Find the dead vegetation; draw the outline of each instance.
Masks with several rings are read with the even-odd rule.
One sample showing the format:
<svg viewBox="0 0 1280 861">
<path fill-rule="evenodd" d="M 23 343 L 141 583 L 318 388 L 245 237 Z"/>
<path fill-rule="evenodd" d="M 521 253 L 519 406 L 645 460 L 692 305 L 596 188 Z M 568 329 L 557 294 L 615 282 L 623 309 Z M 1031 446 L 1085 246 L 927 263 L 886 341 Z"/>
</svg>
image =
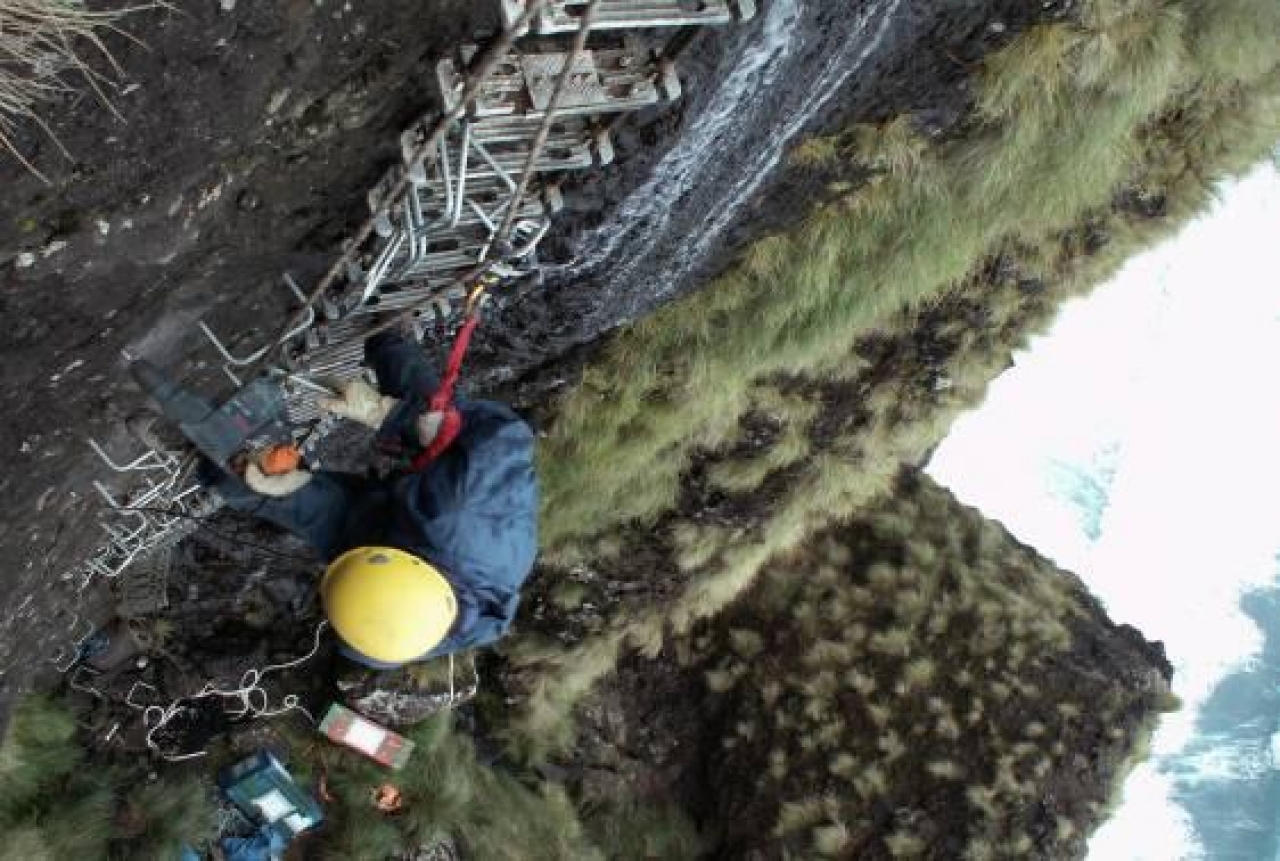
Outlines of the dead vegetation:
<svg viewBox="0 0 1280 861">
<path fill-rule="evenodd" d="M 54 95 L 67 92 L 78 86 L 89 87 L 108 108 L 110 104 L 102 88 L 105 79 L 84 60 L 85 48 L 103 57 L 114 71 L 121 72 L 98 34 L 104 28 L 114 29 L 114 23 L 129 10 L 90 11 L 78 0 L 0 0 L 0 146 L 46 183 L 48 179 L 29 162 L 13 144 L 12 137 L 18 122 L 30 122 L 40 127 L 57 146 L 62 146 L 40 117 L 41 103 Z"/>
</svg>

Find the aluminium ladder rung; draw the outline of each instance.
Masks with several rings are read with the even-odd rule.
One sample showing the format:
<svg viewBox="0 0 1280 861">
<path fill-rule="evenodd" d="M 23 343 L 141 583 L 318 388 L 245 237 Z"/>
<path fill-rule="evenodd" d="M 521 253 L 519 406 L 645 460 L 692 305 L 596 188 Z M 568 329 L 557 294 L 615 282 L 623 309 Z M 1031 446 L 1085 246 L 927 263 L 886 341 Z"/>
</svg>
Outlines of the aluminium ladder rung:
<svg viewBox="0 0 1280 861">
<path fill-rule="evenodd" d="M 517 116 L 504 116 L 475 121 L 470 124 L 472 140 L 485 146 L 498 142 L 527 139 L 534 139 L 544 119 L 535 117 Z M 596 134 L 596 127 L 588 120 L 578 117 L 556 117 L 551 124 L 548 141 L 593 140 Z"/>
<path fill-rule="evenodd" d="M 458 171 L 457 159 L 462 147 L 460 136 L 468 142 L 467 165 L 483 159 L 481 149 L 497 142 L 524 139 L 532 140 L 536 135 L 542 122 L 542 118 L 519 115 L 493 117 L 469 122 L 463 131 L 455 126 L 444 140 L 450 153 L 449 166 L 451 174 Z M 549 129 L 548 145 L 567 145 L 577 141 L 588 143 L 596 141 L 601 133 L 598 127 L 582 117 L 557 116 Z M 412 160 L 420 143 L 427 132 L 427 126 L 420 121 L 406 129 L 400 137 L 402 159 L 407 167 L 426 162 L 433 165 L 435 174 L 442 169 L 438 153 L 433 153 L 416 161 Z M 420 178 L 415 184 L 423 184 Z"/>
<path fill-rule="evenodd" d="M 463 189 L 463 204 L 459 209 L 455 221 L 445 216 L 448 203 L 444 180 L 438 173 L 430 174 L 425 185 L 414 186 L 428 232 L 460 226 L 476 226 L 485 222 L 476 211 L 477 206 L 491 220 L 496 212 L 500 218 L 509 203 L 511 192 L 510 186 L 501 176 L 489 170 L 486 175 L 469 175 Z M 555 185 L 544 185 L 535 179 L 522 199 L 518 218 L 538 218 L 559 212 L 563 207 L 563 196 Z M 389 236 L 397 223 L 405 223 L 403 207 L 398 206 L 391 212 L 381 205 L 385 189 L 389 189 L 401 174 L 396 167 L 382 179 L 368 201 L 371 213 L 384 215 L 386 220 L 379 225 L 379 236 Z"/>
<path fill-rule="evenodd" d="M 550 139 L 534 164 L 534 171 L 538 173 L 560 172 L 583 169 L 611 164 L 614 156 L 612 141 L 606 132 L 600 132 L 590 141 L 568 138 L 558 140 Z M 491 158 L 508 177 L 517 180 L 524 166 L 532 144 L 532 140 L 513 140 L 487 145 Z M 467 183 L 473 179 L 499 175 L 487 161 L 474 159 L 468 167 Z"/>
<path fill-rule="evenodd" d="M 610 164 L 614 156 L 612 141 L 606 130 L 596 130 L 583 127 L 564 127 L 550 135 L 534 166 L 534 173 L 558 172 L 590 168 Z M 534 131 L 522 136 L 515 128 L 508 126 L 489 130 L 490 138 L 475 142 L 484 149 L 475 153 L 467 160 L 465 184 L 470 184 L 473 180 L 501 176 L 492 166 L 491 160 L 499 165 L 503 174 L 514 184 L 523 170 L 533 141 Z M 423 176 L 410 168 L 410 175 L 422 177 L 414 183 L 420 186 L 440 186 L 442 166 L 437 161 Z"/>
<path fill-rule="evenodd" d="M 592 30 L 713 25 L 723 25 L 752 19 L 756 11 L 755 0 L 600 0 L 592 21 Z M 548 35 L 577 31 L 588 0 L 550 0 L 534 17 L 529 31 L 539 35 Z M 504 27 L 513 27 L 525 10 L 525 0 L 498 0 Z"/>
<path fill-rule="evenodd" d="M 557 106 L 557 116 L 587 115 L 631 111 L 680 98 L 681 86 L 673 62 L 641 58 L 633 49 L 585 49 L 575 60 L 571 76 Z M 527 53 L 512 52 L 505 57 L 482 85 L 467 114 L 477 121 L 504 116 L 527 116 L 541 119 L 548 107 L 556 82 L 571 52 L 549 52 Z M 461 60 L 443 59 L 436 66 L 436 83 L 446 110 L 454 109 L 465 87 L 466 67 L 477 52 L 475 46 L 466 46 L 460 51 Z"/>
<path fill-rule="evenodd" d="M 615 155 L 611 138 L 606 130 L 575 130 L 571 133 L 550 137 L 534 165 L 534 173 L 552 173 L 584 169 L 611 164 Z M 469 197 L 474 183 L 504 185 L 509 189 L 514 187 L 526 163 L 532 139 L 514 139 L 514 133 L 503 130 L 492 140 L 480 143 L 485 151 L 468 159 L 462 197 Z M 385 212 L 388 207 L 400 204 L 401 200 L 389 201 L 387 196 L 402 174 L 398 167 L 388 172 L 368 194 L 367 201 L 372 212 Z M 434 163 L 412 183 L 421 190 L 426 190 L 432 199 L 446 199 L 445 182 L 440 163 Z M 415 178 L 415 171 L 410 168 L 410 176 Z"/>
<path fill-rule="evenodd" d="M 394 283 L 411 278 L 421 278 L 433 273 L 442 273 L 451 272 L 477 265 L 483 256 L 486 246 L 481 244 L 434 251 L 420 249 L 415 253 L 411 253 L 409 249 L 401 248 L 392 258 L 380 282 Z"/>
<path fill-rule="evenodd" d="M 450 280 L 418 282 L 405 285 L 386 285 L 351 311 L 352 315 L 381 313 L 402 310 L 422 303 L 422 312 L 434 311 L 437 318 L 451 314 L 455 305 L 465 302 L 465 292 Z M 442 309 L 447 309 L 447 314 L 442 314 Z"/>
</svg>

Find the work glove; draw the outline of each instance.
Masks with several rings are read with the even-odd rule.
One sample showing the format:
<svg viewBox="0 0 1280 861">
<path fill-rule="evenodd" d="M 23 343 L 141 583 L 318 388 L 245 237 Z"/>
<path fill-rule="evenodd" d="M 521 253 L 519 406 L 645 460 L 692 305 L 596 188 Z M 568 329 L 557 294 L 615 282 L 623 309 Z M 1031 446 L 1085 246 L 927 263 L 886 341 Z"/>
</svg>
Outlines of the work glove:
<svg viewBox="0 0 1280 861">
<path fill-rule="evenodd" d="M 445 414 L 441 411 L 426 411 L 415 420 L 415 427 L 419 443 L 425 448 L 429 448 L 438 434 L 443 423 Z"/>
<path fill-rule="evenodd" d="M 256 462 L 251 462 L 245 467 L 244 480 L 251 489 L 263 495 L 273 497 L 285 497 L 304 487 L 312 478 L 312 473 L 306 470 L 298 469 L 280 474 L 270 475 L 264 473 Z"/>
<path fill-rule="evenodd" d="M 357 378 L 346 385 L 340 398 L 320 398 L 317 404 L 323 409 L 376 430 L 380 427 L 398 403 L 397 399 L 379 394 L 373 387 L 363 380 Z"/>
</svg>

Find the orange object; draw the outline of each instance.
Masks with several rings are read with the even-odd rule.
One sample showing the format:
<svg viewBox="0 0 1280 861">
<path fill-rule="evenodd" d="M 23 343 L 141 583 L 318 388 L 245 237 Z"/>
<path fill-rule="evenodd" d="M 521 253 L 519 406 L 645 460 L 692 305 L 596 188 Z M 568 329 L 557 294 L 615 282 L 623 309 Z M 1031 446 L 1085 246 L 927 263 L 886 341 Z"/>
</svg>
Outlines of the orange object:
<svg viewBox="0 0 1280 861">
<path fill-rule="evenodd" d="M 297 446 L 289 444 L 278 444 L 268 449 L 259 456 L 259 467 L 265 475 L 281 475 L 297 470 L 301 462 L 301 453 Z"/>
<path fill-rule="evenodd" d="M 327 775 L 322 773 L 319 778 L 318 782 L 317 793 L 321 801 L 326 804 L 336 802 L 336 797 L 330 792 L 327 779 Z"/>
<path fill-rule="evenodd" d="M 402 794 L 396 786 L 385 782 L 374 791 L 374 803 L 378 810 L 385 813 L 395 813 L 402 809 L 403 803 Z"/>
</svg>

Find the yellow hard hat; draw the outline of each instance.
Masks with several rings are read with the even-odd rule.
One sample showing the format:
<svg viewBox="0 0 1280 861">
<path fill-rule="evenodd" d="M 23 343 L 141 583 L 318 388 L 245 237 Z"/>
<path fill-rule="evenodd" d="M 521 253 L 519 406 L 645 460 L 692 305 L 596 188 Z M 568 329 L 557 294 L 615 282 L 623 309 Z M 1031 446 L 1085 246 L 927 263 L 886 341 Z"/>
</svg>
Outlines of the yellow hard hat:
<svg viewBox="0 0 1280 861">
<path fill-rule="evenodd" d="M 456 597 L 448 581 L 432 565 L 409 553 L 388 547 L 361 547 L 346 552 L 328 566 L 321 584 L 321 597 L 327 617 L 341 639 L 352 649 L 379 662 L 397 664 L 418 658 L 438 644 L 449 632 L 457 613 Z"/>
</svg>

